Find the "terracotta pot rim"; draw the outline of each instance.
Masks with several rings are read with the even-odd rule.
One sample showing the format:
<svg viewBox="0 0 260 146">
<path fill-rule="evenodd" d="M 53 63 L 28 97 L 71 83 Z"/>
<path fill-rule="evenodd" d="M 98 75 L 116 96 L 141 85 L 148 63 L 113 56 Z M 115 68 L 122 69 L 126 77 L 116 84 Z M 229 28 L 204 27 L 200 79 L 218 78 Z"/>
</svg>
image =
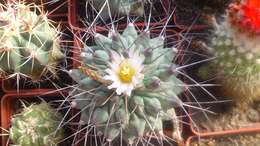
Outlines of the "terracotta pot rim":
<svg viewBox="0 0 260 146">
<path fill-rule="evenodd" d="M 260 123 L 258 122 L 259 123 L 254 123 L 254 125 L 258 126 L 256 127 L 241 128 L 235 129 L 226 130 L 216 131 L 205 131 L 199 132 L 199 131 L 195 129 L 194 124 L 192 121 L 192 120 L 189 119 L 189 125 L 191 126 L 189 126 L 193 134 L 197 136 L 206 136 L 219 135 L 228 134 L 226 135 L 235 134 L 243 133 L 252 132 L 260 132 Z M 188 111 L 191 115 L 192 111 L 192 108 L 190 108 L 189 107 Z"/>
<path fill-rule="evenodd" d="M 232 133 L 224 133 L 226 132 L 219 133 L 221 132 L 217 133 L 213 134 L 214 133 L 210 134 L 206 135 L 207 134 L 203 135 L 195 135 L 189 136 L 185 143 L 186 145 L 184 146 L 190 146 L 190 144 L 194 138 L 204 138 L 206 139 L 211 138 L 215 138 L 227 136 L 235 136 L 239 134 L 252 134 L 259 133 L 259 131 L 246 130 L 246 128 L 243 132 L 239 132 L 239 131 Z"/>
<path fill-rule="evenodd" d="M 193 125 L 192 127 L 192 131 L 195 135 L 200 136 L 215 136 L 219 135 L 219 136 L 224 134 L 227 135 L 238 134 L 250 132 L 260 132 L 260 127 L 254 128 L 242 128 L 231 130 L 218 131 L 210 132 L 203 132 L 201 133 L 197 131 L 193 128 Z"/>
<path fill-rule="evenodd" d="M 56 90 L 59 90 L 57 89 L 56 88 L 51 86 L 51 85 L 46 87 L 42 87 L 36 88 L 38 87 L 33 88 L 29 88 L 29 89 L 25 87 L 26 88 L 18 87 L 20 88 L 11 87 L 11 84 L 15 82 L 10 81 L 13 79 L 0 79 L 0 86 L 2 86 L 2 89 L 5 94 L 23 93 L 27 93 L 28 91 L 32 91 L 34 93 L 46 91 L 45 92 Z M 26 77 L 24 82 L 26 82 L 27 79 L 30 79 Z M 64 90 L 66 89 L 62 89 L 60 90 Z M 16 85 L 16 82 L 15 83 Z"/>
</svg>

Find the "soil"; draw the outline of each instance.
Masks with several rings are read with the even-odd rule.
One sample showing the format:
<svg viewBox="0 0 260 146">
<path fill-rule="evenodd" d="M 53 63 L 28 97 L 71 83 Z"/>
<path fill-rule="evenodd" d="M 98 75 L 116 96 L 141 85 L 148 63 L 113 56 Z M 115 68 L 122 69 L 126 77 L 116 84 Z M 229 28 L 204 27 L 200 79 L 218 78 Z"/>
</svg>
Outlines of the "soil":
<svg viewBox="0 0 260 146">
<path fill-rule="evenodd" d="M 224 14 L 226 9 L 232 0 L 213 0 L 215 1 L 209 0 L 187 0 L 189 1 L 181 0 L 175 0 L 174 2 L 176 6 L 176 17 L 177 21 L 179 24 L 183 24 L 189 26 L 193 23 L 200 24 L 209 24 L 209 22 L 208 22 L 210 17 L 215 16 L 220 17 Z"/>
<path fill-rule="evenodd" d="M 211 110 L 217 113 L 215 114 L 217 115 L 207 114 L 209 118 L 207 121 L 205 116 L 199 116 L 194 120 L 196 124 L 198 130 L 195 131 L 204 132 L 216 131 L 231 130 L 243 128 L 248 128 L 259 127 L 260 123 L 260 102 L 256 102 L 242 107 L 228 104 L 226 106 L 219 106 L 218 110 L 222 109 L 224 111 L 217 111 Z"/>
<path fill-rule="evenodd" d="M 190 146 L 259 146 L 260 142 L 260 134 L 251 134 L 249 135 L 241 135 L 229 136 L 216 138 L 200 139 L 201 140 L 196 139 L 196 140 L 191 142 Z"/>
</svg>

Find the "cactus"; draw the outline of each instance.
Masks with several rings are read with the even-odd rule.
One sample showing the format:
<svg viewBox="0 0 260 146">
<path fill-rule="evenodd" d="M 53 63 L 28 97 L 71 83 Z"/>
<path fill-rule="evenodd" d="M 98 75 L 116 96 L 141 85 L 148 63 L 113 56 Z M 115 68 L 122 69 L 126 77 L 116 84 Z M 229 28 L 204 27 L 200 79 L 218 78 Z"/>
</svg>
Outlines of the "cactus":
<svg viewBox="0 0 260 146">
<path fill-rule="evenodd" d="M 165 37 L 159 36 L 151 39 L 149 31 L 145 31 L 138 33 L 134 26 L 131 22 L 121 34 L 115 31 L 111 30 L 107 36 L 98 33 L 94 35 L 96 45 L 92 46 L 86 46 L 81 53 L 82 65 L 77 69 L 70 70 L 69 73 L 73 80 L 78 83 L 78 88 L 71 91 L 73 107 L 81 110 L 81 121 L 86 124 L 96 127 L 98 135 L 104 135 L 108 142 L 112 142 L 114 139 L 122 137 L 129 144 L 137 143 L 141 139 L 154 134 L 158 137 L 163 137 L 163 128 L 162 124 L 164 120 L 172 120 L 176 123 L 178 123 L 173 105 L 181 105 L 182 103 L 178 96 L 183 91 L 184 83 L 177 78 L 177 66 L 172 61 L 177 52 L 177 48 L 164 48 Z M 181 139 L 180 131 L 175 131 L 175 134 L 178 133 L 175 138 Z M 175 125 L 177 130 L 179 125 Z"/>
<path fill-rule="evenodd" d="M 217 78 L 216 82 L 221 83 L 221 89 L 226 97 L 230 98 L 234 100 L 239 104 L 252 102 L 260 99 L 260 45 L 259 41 L 260 35 L 259 36 L 257 25 L 249 23 L 246 25 L 255 27 L 245 27 L 243 20 L 244 21 L 251 22 L 247 16 L 248 14 L 242 8 L 247 6 L 240 6 L 245 4 L 240 2 L 238 6 L 233 4 L 228 11 L 228 15 L 222 24 L 217 24 L 215 35 L 212 41 L 213 48 L 217 57 L 215 61 L 210 63 L 207 65 L 202 67 L 199 74 L 205 79 L 212 77 L 214 73 L 217 73 Z M 242 13 L 245 17 L 240 17 Z"/>
<path fill-rule="evenodd" d="M 0 7 L 1 10 L 0 15 L 0 33 L 1 39 L 0 43 L 1 49 L 0 56 L 0 66 L 2 78 L 6 78 L 10 76 L 20 74 L 35 80 L 41 79 L 41 77 L 46 76 L 49 71 L 55 75 L 57 65 L 64 56 L 60 49 L 59 38 L 59 30 L 52 25 L 50 20 L 48 20 L 47 15 L 42 13 L 40 9 L 35 5 L 26 5 L 20 2 L 15 3 L 9 3 L 5 5 L 1 4 Z"/>
<path fill-rule="evenodd" d="M 62 118 L 62 116 L 53 109 L 45 102 L 42 103 L 37 105 L 31 105 L 28 107 L 24 107 L 23 111 L 20 113 L 13 116 L 11 122 L 10 134 L 10 138 L 12 141 L 14 145 L 25 146 L 56 146 L 64 137 L 64 130 L 58 127 L 60 122 Z"/>
<path fill-rule="evenodd" d="M 133 15 L 142 16 L 144 13 L 144 4 L 148 1 L 144 0 L 108 0 L 108 5 L 106 4 L 106 0 L 101 0 L 97 1 L 93 0 L 89 0 L 87 1 L 92 1 L 93 6 L 98 10 L 96 11 L 101 11 L 100 17 L 105 20 L 109 18 L 109 14 L 110 12 L 112 16 L 123 15 Z"/>
</svg>

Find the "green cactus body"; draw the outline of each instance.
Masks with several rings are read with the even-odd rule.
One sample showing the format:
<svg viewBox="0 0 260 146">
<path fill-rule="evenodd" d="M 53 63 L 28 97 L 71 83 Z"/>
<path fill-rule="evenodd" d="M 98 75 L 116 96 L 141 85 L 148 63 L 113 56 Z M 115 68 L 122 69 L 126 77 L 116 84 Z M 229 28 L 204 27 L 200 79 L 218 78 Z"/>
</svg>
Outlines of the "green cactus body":
<svg viewBox="0 0 260 146">
<path fill-rule="evenodd" d="M 122 135 L 123 139 L 130 144 L 136 143 L 138 139 L 150 134 L 157 134 L 158 137 L 163 136 L 162 120 L 173 120 L 174 115 L 167 111 L 174 110 L 173 105 L 182 104 L 178 96 L 184 90 L 184 83 L 177 78 L 175 70 L 177 67 L 172 61 L 177 52 L 175 48 L 164 48 L 164 38 L 160 36 L 155 38 L 151 38 L 149 32 L 142 32 L 138 33 L 134 25 L 130 23 L 122 34 L 112 31 L 106 36 L 99 34 L 95 34 L 95 40 L 96 46 L 87 46 L 81 54 L 83 65 L 80 69 L 74 69 L 69 72 L 71 76 L 79 85 L 80 91 L 71 91 L 73 107 L 81 109 L 81 120 L 96 127 L 99 134 L 103 134 L 109 142 Z"/>
<path fill-rule="evenodd" d="M 0 68 L 4 78 L 7 76 L 14 74 L 20 74 L 33 79 L 34 80 L 38 80 L 48 72 L 55 73 L 56 71 L 56 67 L 60 60 L 64 58 L 64 54 L 60 51 L 59 38 L 59 30 L 52 25 L 50 20 L 48 20 L 46 15 L 42 13 L 38 7 L 34 5 L 25 5 L 21 3 L 17 3 L 15 4 L 9 4 L 0 6 L 4 11 L 0 12 L 0 34 L 1 38 L 0 45 L 1 49 L 0 54 Z"/>
<path fill-rule="evenodd" d="M 106 0 L 100 0 L 98 1 L 94 0 L 90 0 L 88 1 L 93 1 L 93 5 L 97 10 L 101 10 L 101 14 L 100 17 L 105 20 L 109 18 L 109 13 L 110 11 L 112 16 L 123 15 L 133 15 L 142 16 L 144 13 L 144 2 L 145 4 L 146 0 L 108 0 L 108 3 L 109 5 L 106 4 Z"/>
<path fill-rule="evenodd" d="M 28 107 L 25 107 L 22 112 L 13 116 L 11 123 L 10 134 L 10 138 L 12 141 L 14 145 L 25 146 L 57 146 L 60 141 L 64 138 L 64 130 L 60 128 L 59 130 L 58 127 L 62 118 L 62 116 L 51 108 L 47 103 L 43 102 L 43 103 L 36 105 L 32 105 Z"/>
<path fill-rule="evenodd" d="M 216 81 L 221 84 L 221 89 L 223 92 L 225 97 L 232 98 L 232 100 L 236 100 L 240 103 L 245 103 L 254 101 L 260 99 L 260 50 L 260 36 L 255 34 L 253 35 L 246 32 L 241 31 L 235 27 L 232 27 L 232 24 L 227 20 L 218 26 L 216 31 L 215 36 L 212 41 L 213 46 L 217 58 L 212 62 L 205 66 L 200 69 L 200 75 L 205 79 L 209 79 L 210 77 L 214 77 L 214 74 L 217 75 Z"/>
</svg>

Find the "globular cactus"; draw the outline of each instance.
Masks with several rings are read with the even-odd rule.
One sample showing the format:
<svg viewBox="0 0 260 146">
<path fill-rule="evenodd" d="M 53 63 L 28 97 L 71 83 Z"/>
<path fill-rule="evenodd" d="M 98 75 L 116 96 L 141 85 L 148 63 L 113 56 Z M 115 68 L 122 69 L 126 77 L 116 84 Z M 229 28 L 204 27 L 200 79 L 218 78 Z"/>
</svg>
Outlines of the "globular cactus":
<svg viewBox="0 0 260 146">
<path fill-rule="evenodd" d="M 45 102 L 42 103 L 37 105 L 35 104 L 28 107 L 24 107 L 23 111 L 20 113 L 13 116 L 11 122 L 10 134 L 10 138 L 13 144 L 18 146 L 57 146 L 60 141 L 64 138 L 64 130 L 58 127 L 62 118 L 63 117 Z"/>
<path fill-rule="evenodd" d="M 78 87 L 71 91 L 72 99 L 72 106 L 81 110 L 81 120 L 86 124 L 96 127 L 98 135 L 104 135 L 107 141 L 110 142 L 117 138 L 121 137 L 129 144 L 139 143 L 137 141 L 151 135 L 157 135 L 157 137 L 163 137 L 163 120 L 173 120 L 176 124 L 176 132 L 174 130 L 175 138 L 181 139 L 179 127 L 175 112 L 174 105 L 181 105 L 182 103 L 178 96 L 183 90 L 185 84 L 176 77 L 178 73 L 177 69 L 177 65 L 173 63 L 173 59 L 177 52 L 177 49 L 173 47 L 168 48 L 164 48 L 164 44 L 165 38 L 162 36 L 151 38 L 149 30 L 138 33 L 134 26 L 131 22 L 121 34 L 115 31 L 111 30 L 107 36 L 98 33 L 94 35 L 96 45 L 92 46 L 86 46 L 81 53 L 83 64 L 79 69 L 74 69 L 69 71 L 71 77 L 78 83 Z"/>
<path fill-rule="evenodd" d="M 42 13 L 40 9 L 35 5 L 26 5 L 20 2 L 15 3 L 9 3 L 5 5 L 1 4 L 0 7 L 0 34 L 1 38 L 0 45 L 0 69 L 2 74 L 2 78 L 6 78 L 15 74 L 19 74 L 34 79 L 32 80 L 37 80 L 44 76 L 49 72 L 55 75 L 57 66 L 60 60 L 64 58 L 64 54 L 61 52 L 59 38 L 60 34 L 59 29 L 53 26 L 51 21 L 47 17 L 47 15 Z"/>
<path fill-rule="evenodd" d="M 144 13 L 144 4 L 148 2 L 147 0 L 107 0 L 98 0 L 100 1 L 93 0 L 89 0 L 87 1 L 91 1 L 93 5 L 97 10 L 98 12 L 101 11 L 100 16 L 101 18 L 105 20 L 109 18 L 111 12 L 111 16 L 126 15 L 133 15 L 142 16 Z"/>
<path fill-rule="evenodd" d="M 249 21 L 251 18 L 245 17 L 248 15 L 244 9 L 247 5 L 241 2 L 239 5 L 232 5 L 228 11 L 228 15 L 222 24 L 217 24 L 216 31 L 215 35 L 212 41 L 213 46 L 212 47 L 217 57 L 214 62 L 209 63 L 209 65 L 205 66 L 200 69 L 200 75 L 205 79 L 209 79 L 209 77 L 215 77 L 212 75 L 217 74 L 217 78 L 216 80 L 220 85 L 225 97 L 231 98 L 233 100 L 237 101 L 238 104 L 252 102 L 260 99 L 260 44 L 260 37 L 257 26 Z M 243 21 L 248 21 L 247 27 L 245 27 L 245 23 Z"/>
</svg>

